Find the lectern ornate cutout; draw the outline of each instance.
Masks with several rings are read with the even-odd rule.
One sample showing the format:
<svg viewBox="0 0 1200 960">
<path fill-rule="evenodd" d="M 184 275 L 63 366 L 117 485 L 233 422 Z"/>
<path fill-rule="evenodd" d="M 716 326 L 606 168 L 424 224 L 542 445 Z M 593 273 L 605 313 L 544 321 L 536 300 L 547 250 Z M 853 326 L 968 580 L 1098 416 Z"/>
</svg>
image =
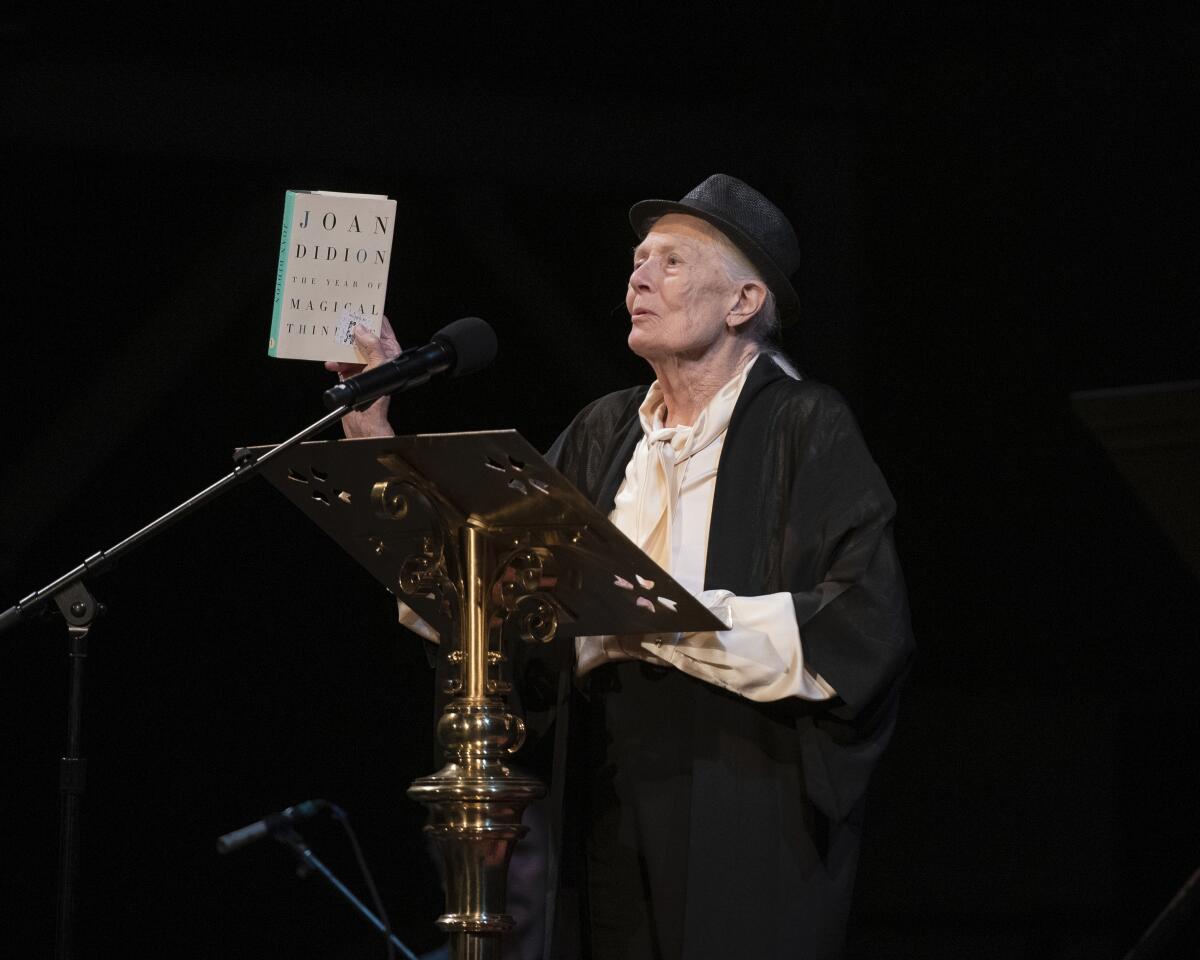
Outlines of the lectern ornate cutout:
<svg viewBox="0 0 1200 960">
<path fill-rule="evenodd" d="M 499 958 L 501 937 L 514 923 L 505 910 L 507 869 L 526 805 L 546 792 L 542 782 L 511 770 L 506 759 L 524 740 L 523 723 L 507 711 L 504 667 L 509 642 L 537 643 L 594 634 L 645 634 L 724 629 L 724 625 L 626 538 L 514 430 L 309 443 L 295 447 L 262 469 L 270 480 L 370 572 L 441 634 L 439 675 L 450 698 L 435 731 L 447 761 L 441 771 L 415 781 L 407 793 L 430 808 L 429 830 L 446 865 L 447 905 L 437 924 L 450 934 L 452 958 Z"/>
</svg>

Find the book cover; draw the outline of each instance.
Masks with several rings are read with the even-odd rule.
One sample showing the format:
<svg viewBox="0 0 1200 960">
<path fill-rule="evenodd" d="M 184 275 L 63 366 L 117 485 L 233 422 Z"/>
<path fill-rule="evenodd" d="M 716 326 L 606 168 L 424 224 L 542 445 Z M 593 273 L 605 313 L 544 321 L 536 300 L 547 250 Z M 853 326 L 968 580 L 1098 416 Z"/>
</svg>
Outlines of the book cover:
<svg viewBox="0 0 1200 960">
<path fill-rule="evenodd" d="M 355 363 L 363 362 L 354 347 L 351 328 L 359 322 L 378 334 L 384 306 L 394 227 L 396 202 L 384 196 L 316 191 L 289 190 L 286 194 L 268 352 L 271 357 Z"/>
</svg>

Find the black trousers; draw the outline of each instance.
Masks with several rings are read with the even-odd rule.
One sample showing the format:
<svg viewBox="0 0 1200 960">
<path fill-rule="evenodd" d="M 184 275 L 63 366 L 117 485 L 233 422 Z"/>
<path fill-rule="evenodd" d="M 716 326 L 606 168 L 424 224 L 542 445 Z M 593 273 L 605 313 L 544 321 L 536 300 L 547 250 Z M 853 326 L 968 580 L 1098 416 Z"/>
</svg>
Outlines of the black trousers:
<svg viewBox="0 0 1200 960">
<path fill-rule="evenodd" d="M 582 956 L 594 960 L 701 960 L 747 956 L 796 960 L 829 960 L 840 956 L 858 848 L 857 824 L 839 824 L 834 831 L 808 800 L 796 727 L 802 715 L 799 704 L 758 705 L 668 668 L 630 661 L 603 666 L 588 677 L 588 694 L 573 707 L 578 726 L 569 769 L 578 784 L 581 926 Z"/>
</svg>

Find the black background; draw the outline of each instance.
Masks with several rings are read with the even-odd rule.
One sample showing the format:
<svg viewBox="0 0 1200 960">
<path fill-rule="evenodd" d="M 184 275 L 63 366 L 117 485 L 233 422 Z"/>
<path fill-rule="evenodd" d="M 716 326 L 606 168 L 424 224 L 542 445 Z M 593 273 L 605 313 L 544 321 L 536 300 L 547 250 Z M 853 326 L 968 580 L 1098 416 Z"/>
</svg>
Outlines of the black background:
<svg viewBox="0 0 1200 960">
<path fill-rule="evenodd" d="M 287 187 L 387 193 L 399 202 L 387 311 L 408 346 L 462 314 L 487 317 L 501 338 L 497 364 L 469 380 L 436 383 L 392 405 L 399 432 L 514 426 L 543 448 L 587 399 L 649 378 L 624 345 L 630 202 L 681 195 L 713 171 L 743 177 L 792 215 L 806 255 L 797 283 L 807 319 L 784 347 L 848 397 L 901 506 L 897 527 L 920 648 L 895 742 L 873 789 L 851 941 L 853 957 L 1120 957 L 1200 861 L 1198 585 L 1068 406 L 1071 391 L 1196 378 L 1197 18 L 1132 4 L 915 4 L 817 3 L 785 18 L 740 12 L 452 7 L 418 18 L 403 5 L 292 9 L 260 27 L 243 8 L 166 13 L 2 15 L 6 439 L 0 471 L 0 605 L 8 605 L 224 473 L 234 445 L 280 440 L 317 417 L 328 376 L 317 365 L 265 357 L 282 199 Z M 366 956 L 377 950 L 369 930 L 318 883 L 294 880 L 286 852 L 265 844 L 228 859 L 214 854 L 215 835 L 305 797 L 329 796 L 351 811 L 400 933 L 416 948 L 434 947 L 440 896 L 406 784 L 432 769 L 432 682 L 422 649 L 397 631 L 387 595 L 259 479 L 177 526 L 91 585 L 111 612 L 93 632 L 86 693 L 85 883 L 79 921 L 81 956 Z M 3 636 L 0 940 L 49 956 L 54 926 L 57 761 L 64 744 L 67 665 L 62 624 L 48 619 Z M 333 867 L 355 876 L 342 840 L 325 824 L 307 834 Z"/>
</svg>

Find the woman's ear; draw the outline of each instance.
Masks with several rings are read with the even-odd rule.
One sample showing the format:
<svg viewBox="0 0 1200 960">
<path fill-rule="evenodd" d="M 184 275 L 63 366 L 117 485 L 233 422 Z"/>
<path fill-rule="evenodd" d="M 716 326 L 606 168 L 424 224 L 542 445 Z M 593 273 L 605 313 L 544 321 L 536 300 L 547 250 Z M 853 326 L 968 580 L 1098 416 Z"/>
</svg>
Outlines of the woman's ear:
<svg viewBox="0 0 1200 960">
<path fill-rule="evenodd" d="M 763 305 L 766 295 L 766 286 L 759 281 L 748 281 L 741 284 L 737 292 L 737 297 L 726 316 L 726 324 L 731 330 L 735 330 L 751 320 L 759 311 Z"/>
</svg>

